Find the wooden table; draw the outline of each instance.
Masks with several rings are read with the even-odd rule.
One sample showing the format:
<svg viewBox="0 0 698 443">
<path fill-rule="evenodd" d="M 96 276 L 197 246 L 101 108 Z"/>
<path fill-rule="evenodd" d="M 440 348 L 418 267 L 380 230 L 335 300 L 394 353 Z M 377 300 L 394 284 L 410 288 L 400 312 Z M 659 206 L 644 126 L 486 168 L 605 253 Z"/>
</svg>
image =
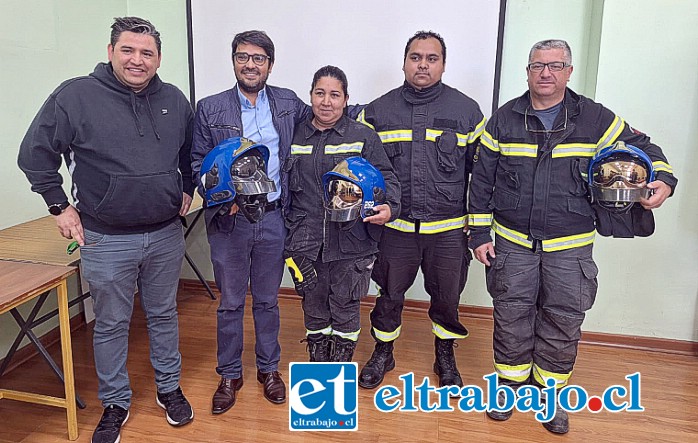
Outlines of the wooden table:
<svg viewBox="0 0 698 443">
<path fill-rule="evenodd" d="M 70 440 L 76 440 L 78 436 L 78 431 L 76 409 L 76 398 L 73 367 L 67 287 L 67 278 L 77 271 L 74 267 L 7 261 L 0 260 L 0 314 L 10 311 L 16 320 L 19 315 L 17 307 L 37 297 L 47 297 L 51 290 L 56 288 L 58 301 L 59 321 L 64 378 L 65 398 L 61 398 L 33 393 L 4 389 L 0 389 L 0 399 L 9 399 L 65 408 L 67 412 L 68 434 Z M 30 330 L 25 333 L 35 345 L 38 340 Z M 20 324 L 23 329 L 32 325 Z"/>
</svg>

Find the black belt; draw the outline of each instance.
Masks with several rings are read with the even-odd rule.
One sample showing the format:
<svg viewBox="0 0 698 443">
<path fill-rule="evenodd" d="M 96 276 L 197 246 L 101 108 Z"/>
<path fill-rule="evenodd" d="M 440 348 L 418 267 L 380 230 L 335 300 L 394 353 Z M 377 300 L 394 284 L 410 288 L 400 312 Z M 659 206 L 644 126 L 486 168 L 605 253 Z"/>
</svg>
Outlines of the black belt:
<svg viewBox="0 0 698 443">
<path fill-rule="evenodd" d="M 268 202 L 264 207 L 264 211 L 266 212 L 270 212 L 281 208 L 282 204 L 280 198 L 276 200 L 271 202 Z"/>
</svg>

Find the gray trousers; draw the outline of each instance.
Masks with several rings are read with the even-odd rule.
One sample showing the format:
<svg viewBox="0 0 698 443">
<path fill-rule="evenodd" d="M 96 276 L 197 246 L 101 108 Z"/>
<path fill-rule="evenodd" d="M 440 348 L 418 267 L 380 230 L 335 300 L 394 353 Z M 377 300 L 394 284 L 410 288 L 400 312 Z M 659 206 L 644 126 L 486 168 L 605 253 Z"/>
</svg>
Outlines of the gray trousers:
<svg viewBox="0 0 698 443">
<path fill-rule="evenodd" d="M 533 371 L 540 370 L 546 375 L 554 377 L 560 382 L 569 377 L 575 363 L 582 324 L 586 311 L 592 307 L 597 293 L 597 279 L 598 269 L 592 258 L 592 245 L 555 252 L 544 252 L 539 248 L 532 250 L 516 244 L 497 235 L 495 246 L 496 257 L 486 269 L 487 288 L 493 300 L 494 310 L 494 332 L 493 339 L 495 367 L 505 383 L 507 378 L 498 367 L 513 367 L 532 364 Z"/>
</svg>

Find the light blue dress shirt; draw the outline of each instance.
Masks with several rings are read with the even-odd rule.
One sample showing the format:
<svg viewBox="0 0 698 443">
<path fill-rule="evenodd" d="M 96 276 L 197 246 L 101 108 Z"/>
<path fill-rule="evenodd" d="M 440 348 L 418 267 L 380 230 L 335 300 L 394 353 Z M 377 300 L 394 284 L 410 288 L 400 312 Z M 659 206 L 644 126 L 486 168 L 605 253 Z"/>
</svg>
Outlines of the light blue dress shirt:
<svg viewBox="0 0 698 443">
<path fill-rule="evenodd" d="M 273 125 L 272 114 L 267 93 L 265 88 L 259 91 L 255 106 L 244 96 L 239 89 L 237 90 L 241 105 L 243 136 L 268 147 L 270 152 L 269 162 L 267 166 L 269 178 L 274 181 L 277 190 L 273 193 L 269 193 L 267 197 L 270 202 L 277 200 L 281 194 L 280 171 L 279 146 L 279 136 Z"/>
</svg>

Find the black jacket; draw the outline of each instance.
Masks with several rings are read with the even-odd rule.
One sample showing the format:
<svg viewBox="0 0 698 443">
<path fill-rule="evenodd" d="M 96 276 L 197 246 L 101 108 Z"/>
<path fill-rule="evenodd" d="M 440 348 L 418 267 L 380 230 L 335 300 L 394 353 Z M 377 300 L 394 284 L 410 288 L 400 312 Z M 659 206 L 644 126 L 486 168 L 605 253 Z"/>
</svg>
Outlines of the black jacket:
<svg viewBox="0 0 698 443">
<path fill-rule="evenodd" d="M 650 142 L 649 137 L 632 128 L 607 108 L 567 89 L 562 108 L 553 125 L 553 131 L 546 132 L 538 118 L 530 114 L 530 97 L 528 92 L 504 105 L 493 114 L 482 137 L 473 169 L 469 199 L 470 247 L 474 249 L 491 240 L 490 230 L 492 226 L 497 234 L 524 246 L 530 246 L 533 240 L 541 240 L 544 252 L 583 246 L 593 242 L 596 226 L 595 212 L 589 200 L 586 177 L 589 162 L 598 149 L 620 140 L 644 150 L 652 160 L 659 179 L 675 188 L 677 180 L 672 174 L 672 170 L 660 148 Z"/>
<path fill-rule="evenodd" d="M 289 230 L 286 242 L 286 252 L 292 256 L 306 256 L 315 262 L 321 249 L 323 262 L 354 258 L 376 253 L 383 226 L 363 222 L 361 218 L 351 222 L 343 223 L 329 221 L 325 214 L 322 181 L 322 176 L 345 158 L 359 156 L 363 157 L 382 173 L 386 186 L 386 202 L 391 208 L 391 221 L 398 217 L 400 210 L 400 185 L 381 143 L 380 138 L 369 128 L 344 115 L 333 128 L 321 132 L 311 124 L 311 116 L 296 127 L 290 157 L 286 160 L 283 169 L 289 176 L 290 207 L 286 214 L 286 223 Z M 327 153 L 329 147 L 341 148 L 335 152 Z"/>
<path fill-rule="evenodd" d="M 116 79 L 110 63 L 99 63 L 91 75 L 69 80 L 60 85 L 44 103 L 31 125 L 20 146 L 18 164 L 32 184 L 32 190 L 41 194 L 49 206 L 68 200 L 61 186 L 62 178 L 58 171 L 63 156 L 72 177 L 72 196 L 85 228 L 107 234 L 147 232 L 163 226 L 177 217 L 182 203 L 182 193 L 193 194 L 191 175 L 190 156 L 193 113 L 185 96 L 175 86 L 162 82 L 156 74 L 142 92 L 135 93 Z"/>
<path fill-rule="evenodd" d="M 402 187 L 402 210 L 400 220 L 387 226 L 399 229 L 418 220 L 423 223 L 445 221 L 451 225 L 443 230 L 462 228 L 466 207 L 468 180 L 475 148 L 484 127 L 485 120 L 476 102 L 459 91 L 440 82 L 419 92 L 405 82 L 402 86 L 391 91 L 369 104 L 359 116 L 359 120 L 374 129 L 380 137 Z M 460 220 L 460 225 L 447 221 Z"/>
</svg>

